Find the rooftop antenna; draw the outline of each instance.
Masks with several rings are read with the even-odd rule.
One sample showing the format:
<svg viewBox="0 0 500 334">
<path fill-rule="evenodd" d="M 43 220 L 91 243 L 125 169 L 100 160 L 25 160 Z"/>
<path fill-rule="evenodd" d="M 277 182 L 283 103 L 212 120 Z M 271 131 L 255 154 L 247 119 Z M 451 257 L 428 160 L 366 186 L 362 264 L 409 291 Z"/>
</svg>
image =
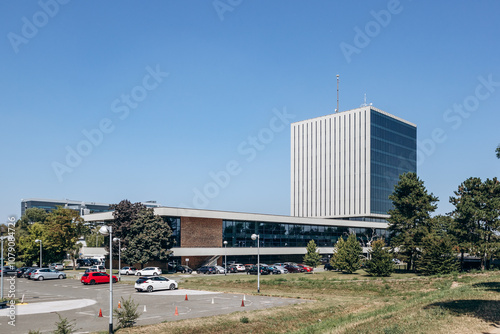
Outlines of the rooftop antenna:
<svg viewBox="0 0 500 334">
<path fill-rule="evenodd" d="M 366 99 L 366 92 L 364 95 L 364 100 L 363 105 L 362 103 L 360 107 L 372 106 L 372 103 L 367 104 Z"/>
<path fill-rule="evenodd" d="M 338 74 L 336 75 L 337 79 L 337 107 L 335 111 L 335 112 L 339 112 L 339 76 Z"/>
</svg>

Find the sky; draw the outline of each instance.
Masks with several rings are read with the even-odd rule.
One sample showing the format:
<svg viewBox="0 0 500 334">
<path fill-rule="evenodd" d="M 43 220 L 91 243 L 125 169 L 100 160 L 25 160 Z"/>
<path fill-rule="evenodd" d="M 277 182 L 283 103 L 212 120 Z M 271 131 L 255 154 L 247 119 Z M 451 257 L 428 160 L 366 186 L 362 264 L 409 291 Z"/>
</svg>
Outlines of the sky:
<svg viewBox="0 0 500 334">
<path fill-rule="evenodd" d="M 499 126 L 500 82 L 499 1 L 302 1 L 226 0 L 204 1 L 77 1 L 61 0 L 15 1 L 0 1 L 0 141 L 0 222 L 19 217 L 21 200 L 31 198 L 66 199 L 115 204 L 124 199 L 134 202 L 154 200 L 165 206 L 290 215 L 290 123 L 333 113 L 336 107 L 336 74 L 340 75 L 340 111 L 358 108 L 365 100 L 378 108 L 418 125 L 418 174 L 429 191 L 439 197 L 437 214 L 453 211 L 449 198 L 462 182 L 473 176 L 485 179 L 499 176 L 500 160 L 495 157 L 495 148 L 500 142 Z"/>
</svg>

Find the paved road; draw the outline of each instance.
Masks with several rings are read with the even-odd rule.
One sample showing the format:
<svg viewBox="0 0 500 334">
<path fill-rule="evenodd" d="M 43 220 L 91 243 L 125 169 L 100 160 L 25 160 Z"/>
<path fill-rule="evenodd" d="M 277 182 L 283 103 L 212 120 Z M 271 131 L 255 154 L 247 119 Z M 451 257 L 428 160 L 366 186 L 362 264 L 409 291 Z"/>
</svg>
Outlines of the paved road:
<svg viewBox="0 0 500 334">
<path fill-rule="evenodd" d="M 16 305 L 15 327 L 9 325 L 9 309 L 0 309 L 0 333 L 26 333 L 30 330 L 39 330 L 43 333 L 52 332 L 55 328 L 55 323 L 59 320 L 58 314 L 75 322 L 78 333 L 86 333 L 100 330 L 107 331 L 109 322 L 109 284 L 90 286 L 83 286 L 77 279 L 34 281 L 23 279 L 15 279 L 16 298 L 20 300 L 24 296 L 25 305 Z M 238 294 L 233 294 L 181 289 L 172 291 L 168 290 L 149 293 L 139 293 L 134 290 L 133 285 L 119 283 L 114 286 L 114 308 L 122 296 L 126 299 L 130 296 L 139 304 L 139 311 L 143 312 L 136 324 L 143 325 L 183 319 L 208 316 L 287 305 L 295 303 L 304 302 L 304 300 L 274 298 L 258 296 L 245 296 Z M 7 296 L 9 284 L 8 276 L 4 280 L 4 296 Z M 104 317 L 97 317 L 101 309 Z M 174 315 L 177 306 L 178 315 Z M 245 306 L 241 306 L 243 298 Z M 187 294 L 189 300 L 185 300 Z"/>
</svg>

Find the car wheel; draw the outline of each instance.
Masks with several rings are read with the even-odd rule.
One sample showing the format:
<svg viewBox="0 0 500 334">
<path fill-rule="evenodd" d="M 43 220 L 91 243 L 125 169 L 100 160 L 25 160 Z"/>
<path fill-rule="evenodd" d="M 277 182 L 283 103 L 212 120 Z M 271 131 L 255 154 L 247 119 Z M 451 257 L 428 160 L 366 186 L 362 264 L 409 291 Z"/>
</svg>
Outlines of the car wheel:
<svg viewBox="0 0 500 334">
<path fill-rule="evenodd" d="M 136 276 L 141 276 L 141 274 L 142 273 L 138 272 L 137 271 Z"/>
<path fill-rule="evenodd" d="M 58 277 L 59 279 L 63 279 L 65 277 L 63 275 L 59 275 Z"/>
<path fill-rule="evenodd" d="M 43 281 L 45 279 L 43 278 L 45 277 L 42 276 L 38 277 L 39 282 L 40 281 Z"/>
<path fill-rule="evenodd" d="M 117 283 L 117 279 L 115 278 L 113 278 L 112 281 L 113 283 Z"/>
<path fill-rule="evenodd" d="M 129 272 L 127 272 L 124 274 L 128 276 L 129 274 Z"/>
<path fill-rule="evenodd" d="M 90 283 L 90 285 L 95 285 L 96 281 L 95 283 L 95 280 L 91 280 Z"/>
<path fill-rule="evenodd" d="M 153 273 L 153 276 L 158 276 L 158 273 L 154 272 L 156 273 Z"/>
<path fill-rule="evenodd" d="M 153 290 L 153 286 L 148 286 L 147 289 L 148 292 L 153 292 L 154 288 Z"/>
<path fill-rule="evenodd" d="M 170 285 L 170 290 L 174 290 L 175 288 L 175 284 L 173 283 L 171 284 Z"/>
</svg>

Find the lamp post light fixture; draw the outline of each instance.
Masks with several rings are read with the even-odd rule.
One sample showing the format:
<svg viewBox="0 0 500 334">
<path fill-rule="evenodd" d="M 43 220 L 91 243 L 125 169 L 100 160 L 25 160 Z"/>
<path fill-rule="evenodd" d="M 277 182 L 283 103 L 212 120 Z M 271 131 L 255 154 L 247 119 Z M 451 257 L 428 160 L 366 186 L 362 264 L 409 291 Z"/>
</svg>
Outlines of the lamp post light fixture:
<svg viewBox="0 0 500 334">
<path fill-rule="evenodd" d="M 257 266 L 258 284 L 258 288 L 257 292 L 260 293 L 260 235 L 256 234 L 252 234 L 251 237 L 252 240 L 257 240 L 258 251 L 257 256 Z"/>
<path fill-rule="evenodd" d="M 227 246 L 228 242 L 226 241 L 224 241 L 223 244 L 224 244 L 225 252 L 225 262 L 224 260 L 225 267 L 224 265 L 225 271 L 225 277 L 227 274 Z"/>
<path fill-rule="evenodd" d="M 100 233 L 105 236 L 109 235 L 109 266 L 110 270 L 109 281 L 109 303 L 110 301 L 109 310 L 109 334 L 113 334 L 113 290 L 112 267 L 112 244 L 113 240 L 112 235 L 112 228 L 113 227 L 104 225 L 99 229 L 99 233 Z"/>
<path fill-rule="evenodd" d="M 36 243 L 40 243 L 40 262 L 39 267 L 42 268 L 42 240 L 40 239 L 36 239 L 35 241 Z"/>
<path fill-rule="evenodd" d="M 1 284 L 0 291 L 1 289 L 0 296 L 0 300 L 3 300 L 3 291 L 4 291 L 3 287 L 4 267 L 4 251 L 3 253 L 4 245 L 4 240 L 8 238 L 8 236 L 2 236 L 1 238 L 0 236 L 1 244 L 1 263 L 0 268 L 1 274 Z"/>
<path fill-rule="evenodd" d="M 118 241 L 119 245 L 119 257 L 118 262 L 119 268 L 118 275 L 119 273 L 118 280 L 121 281 L 121 272 L 120 274 L 121 268 L 121 239 L 116 237 L 112 239 L 114 242 Z"/>
</svg>

